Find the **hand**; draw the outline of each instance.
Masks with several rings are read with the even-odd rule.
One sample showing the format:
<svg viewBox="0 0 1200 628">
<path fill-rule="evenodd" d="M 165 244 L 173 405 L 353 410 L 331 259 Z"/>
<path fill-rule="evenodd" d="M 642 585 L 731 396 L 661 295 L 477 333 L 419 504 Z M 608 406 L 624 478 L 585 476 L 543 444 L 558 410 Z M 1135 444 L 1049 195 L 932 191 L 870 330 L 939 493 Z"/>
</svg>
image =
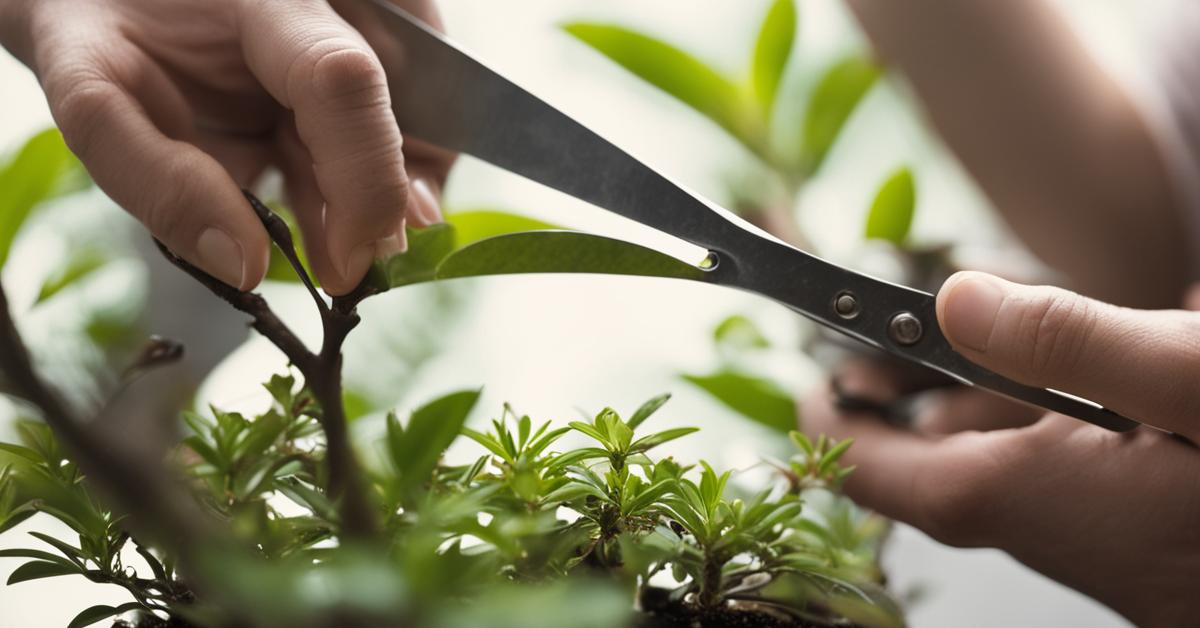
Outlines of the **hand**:
<svg viewBox="0 0 1200 628">
<path fill-rule="evenodd" d="M 358 8 L 349 0 L 113 0 L 0 0 L 0 40 L 37 74 L 65 140 L 101 188 L 176 253 L 230 285 L 246 290 L 258 284 L 266 272 L 270 241 L 240 192 L 273 164 L 284 173 L 289 199 L 302 231 L 313 270 L 328 292 L 339 295 L 354 289 L 375 257 L 395 253 L 403 247 L 404 218 L 419 226 L 440 220 L 437 197 L 453 156 L 412 142 L 405 147 L 393 113 L 383 64 L 363 36 L 347 21 Z M 430 1 L 407 0 L 404 6 L 436 24 Z"/>
<path fill-rule="evenodd" d="M 1025 384 L 1057 389 L 1093 400 L 1148 425 L 1122 435 L 1052 413 L 1026 425 L 1031 417 L 1003 413 L 1011 404 L 993 400 L 982 405 L 978 393 L 954 392 L 948 400 L 964 413 L 958 416 L 943 403 L 927 405 L 911 431 L 890 426 L 869 415 L 838 413 L 831 388 L 808 397 L 802 411 L 805 431 L 856 440 L 845 461 L 859 466 L 844 487 L 851 497 L 886 515 L 911 524 L 952 545 L 998 547 L 1037 570 L 1107 604 L 1141 626 L 1171 626 L 1192 623 L 1200 604 L 1193 591 L 1200 572 L 1200 451 L 1192 443 L 1200 440 L 1200 313 L 1180 311 L 1140 311 L 1115 307 L 1055 288 L 1022 286 L 979 273 L 959 273 L 946 282 L 938 297 L 938 322 L 955 349 L 975 362 Z M 877 365 L 860 362 L 838 380 L 845 391 L 881 400 L 896 392 L 892 379 Z"/>
</svg>

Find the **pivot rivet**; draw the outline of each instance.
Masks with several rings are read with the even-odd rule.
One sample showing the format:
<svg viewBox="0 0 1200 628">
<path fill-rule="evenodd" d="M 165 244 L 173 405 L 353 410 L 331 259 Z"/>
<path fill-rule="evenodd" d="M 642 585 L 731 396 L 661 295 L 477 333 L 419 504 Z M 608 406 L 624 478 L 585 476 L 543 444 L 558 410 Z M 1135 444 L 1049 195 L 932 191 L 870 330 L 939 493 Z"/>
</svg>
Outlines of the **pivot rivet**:
<svg viewBox="0 0 1200 628">
<path fill-rule="evenodd" d="M 895 314 L 891 319 L 889 325 L 889 334 L 892 340 L 898 344 L 908 346 L 916 343 L 923 337 L 923 327 L 921 321 L 910 312 L 905 311 Z"/>
<path fill-rule="evenodd" d="M 861 308 L 857 298 L 852 292 L 844 291 L 837 294 L 833 301 L 833 308 L 836 314 L 843 319 L 850 320 L 855 318 L 859 315 Z"/>
</svg>

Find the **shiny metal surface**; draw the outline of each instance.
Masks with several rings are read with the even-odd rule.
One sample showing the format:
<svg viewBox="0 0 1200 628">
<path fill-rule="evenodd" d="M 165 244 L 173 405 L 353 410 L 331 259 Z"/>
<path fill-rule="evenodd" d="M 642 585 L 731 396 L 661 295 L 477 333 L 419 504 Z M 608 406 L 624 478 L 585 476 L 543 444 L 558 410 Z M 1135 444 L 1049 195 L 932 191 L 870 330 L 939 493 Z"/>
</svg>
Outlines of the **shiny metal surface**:
<svg viewBox="0 0 1200 628">
<path fill-rule="evenodd" d="M 387 46 L 377 46 L 388 72 L 395 112 L 403 133 L 441 147 L 468 154 L 514 173 L 705 248 L 719 261 L 705 276 L 707 282 L 765 295 L 824 325 L 888 353 L 945 373 L 957 380 L 1118 431 L 1131 430 L 1137 423 L 1090 402 L 1049 390 L 1025 386 L 973 364 L 954 351 L 937 326 L 933 295 L 859 274 L 743 228 L 709 205 L 577 122 L 490 69 L 411 16 L 383 0 L 363 0 L 377 7 L 381 25 L 391 36 Z M 893 321 L 901 313 L 909 315 L 899 336 L 892 332 Z M 845 295 L 854 295 L 854 315 L 847 315 Z"/>
</svg>

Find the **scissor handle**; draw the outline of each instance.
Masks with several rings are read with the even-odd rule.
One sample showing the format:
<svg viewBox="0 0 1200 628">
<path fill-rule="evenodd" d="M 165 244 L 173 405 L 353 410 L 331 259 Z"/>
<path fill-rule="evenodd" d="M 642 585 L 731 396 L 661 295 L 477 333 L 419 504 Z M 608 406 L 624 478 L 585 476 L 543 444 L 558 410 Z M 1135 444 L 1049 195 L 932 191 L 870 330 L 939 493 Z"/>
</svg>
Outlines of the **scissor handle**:
<svg viewBox="0 0 1200 628">
<path fill-rule="evenodd" d="M 935 309 L 936 297 L 932 294 L 880 280 L 836 265 L 784 244 L 744 231 L 746 237 L 732 244 L 730 251 L 714 251 L 720 260 L 711 274 L 714 283 L 748 290 L 775 299 L 816 322 L 901 358 L 939 371 L 965 384 L 981 387 L 1020 401 L 1083 420 L 1113 431 L 1127 431 L 1139 426 L 1137 422 L 1092 402 L 1053 390 L 1021 384 L 971 362 L 953 349 L 938 325 Z"/>
</svg>

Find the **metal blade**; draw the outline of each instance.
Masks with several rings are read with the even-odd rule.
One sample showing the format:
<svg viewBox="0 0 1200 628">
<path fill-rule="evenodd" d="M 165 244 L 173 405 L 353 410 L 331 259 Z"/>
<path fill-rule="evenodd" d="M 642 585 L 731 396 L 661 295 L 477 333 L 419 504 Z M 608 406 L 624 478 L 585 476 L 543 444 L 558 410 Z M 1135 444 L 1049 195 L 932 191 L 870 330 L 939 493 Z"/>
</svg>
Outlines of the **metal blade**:
<svg viewBox="0 0 1200 628">
<path fill-rule="evenodd" d="M 455 44 L 385 0 L 372 0 L 386 28 L 403 49 L 384 59 L 385 65 L 403 59 L 403 68 L 388 68 L 394 108 L 402 133 L 454 151 L 465 153 L 567 194 L 705 248 L 714 248 L 730 230 L 740 230 L 708 205 L 635 158 L 460 50 Z"/>
<path fill-rule="evenodd" d="M 960 381 L 1070 415 L 1113 430 L 1130 430 L 1138 424 L 1095 404 L 1049 390 L 1025 386 L 975 365 L 956 353 L 937 326 L 934 295 L 881 281 L 846 269 L 737 225 L 717 210 L 577 122 L 480 63 L 433 30 L 385 0 L 365 0 L 376 7 L 389 40 L 371 43 L 380 52 L 388 72 L 395 114 L 403 132 L 443 148 L 469 154 L 537 182 L 705 248 L 715 255 L 716 264 L 703 275 L 704 281 L 765 295 L 824 325 L 888 353 L 944 373 Z M 855 304 L 851 313 L 840 306 L 847 297 Z"/>
</svg>

